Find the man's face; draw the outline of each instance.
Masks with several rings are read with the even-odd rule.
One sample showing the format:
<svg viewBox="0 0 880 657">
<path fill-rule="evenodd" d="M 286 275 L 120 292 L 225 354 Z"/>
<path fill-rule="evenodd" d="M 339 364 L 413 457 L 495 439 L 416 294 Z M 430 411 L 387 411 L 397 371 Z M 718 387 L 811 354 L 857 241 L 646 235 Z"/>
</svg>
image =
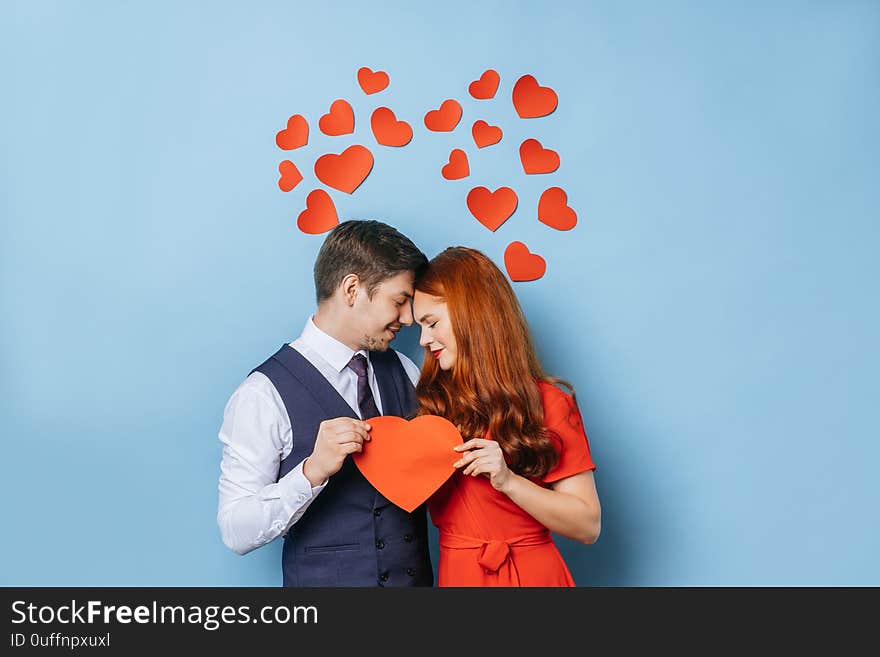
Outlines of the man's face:
<svg viewBox="0 0 880 657">
<path fill-rule="evenodd" d="M 383 281 L 375 288 L 372 299 L 368 297 L 366 287 L 362 287 L 358 292 L 354 307 L 361 334 L 361 347 L 371 351 L 386 351 L 402 326 L 410 326 L 413 321 L 411 302 L 413 294 L 414 272 L 405 271 Z"/>
</svg>

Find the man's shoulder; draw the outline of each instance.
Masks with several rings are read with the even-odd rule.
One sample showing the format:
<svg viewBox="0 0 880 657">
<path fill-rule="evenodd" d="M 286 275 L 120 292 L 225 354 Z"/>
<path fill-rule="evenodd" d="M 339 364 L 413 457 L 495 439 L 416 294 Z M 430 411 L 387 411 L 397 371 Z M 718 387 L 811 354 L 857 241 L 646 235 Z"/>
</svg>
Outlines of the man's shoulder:
<svg viewBox="0 0 880 657">
<path fill-rule="evenodd" d="M 274 398 L 277 393 L 276 389 L 269 377 L 259 370 L 254 370 L 242 381 L 234 393 L 235 395 L 250 394 L 258 394 Z"/>
</svg>

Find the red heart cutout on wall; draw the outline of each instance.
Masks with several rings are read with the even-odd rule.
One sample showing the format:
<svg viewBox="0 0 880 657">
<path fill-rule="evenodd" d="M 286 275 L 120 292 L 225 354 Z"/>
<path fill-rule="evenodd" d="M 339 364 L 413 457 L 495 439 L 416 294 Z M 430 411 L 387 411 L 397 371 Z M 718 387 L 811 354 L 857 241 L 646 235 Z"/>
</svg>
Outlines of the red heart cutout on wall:
<svg viewBox="0 0 880 657">
<path fill-rule="evenodd" d="M 424 124 L 430 130 L 437 132 L 448 132 L 453 130 L 461 119 L 462 113 L 461 105 L 456 101 L 452 99 L 447 99 L 441 105 L 439 109 L 429 111 L 424 118 Z"/>
<path fill-rule="evenodd" d="M 546 261 L 539 255 L 530 253 L 524 242 L 514 241 L 506 248 L 504 255 L 505 266 L 512 281 L 528 281 L 535 280 L 543 276 L 546 270 Z"/>
<path fill-rule="evenodd" d="M 363 91 L 369 95 L 382 91 L 389 85 L 389 77 L 387 73 L 383 71 L 379 71 L 373 72 L 369 67 L 361 67 L 357 73 L 358 82 Z"/>
<path fill-rule="evenodd" d="M 503 133 L 500 127 L 489 125 L 486 121 L 478 120 L 472 125 L 472 136 L 478 148 L 483 148 L 497 143 L 502 139 Z"/>
<path fill-rule="evenodd" d="M 352 455 L 354 462 L 366 479 L 388 500 L 406 511 L 411 512 L 428 499 L 455 471 L 453 465 L 461 456 L 452 448 L 463 443 L 460 433 L 452 423 L 440 416 L 424 415 L 409 421 L 399 417 L 387 416 L 369 418 L 371 440 L 364 443 L 363 451 Z"/>
<path fill-rule="evenodd" d="M 477 99 L 490 99 L 494 97 L 500 82 L 500 76 L 494 69 L 488 69 L 483 73 L 479 79 L 470 83 L 469 88 L 469 92 L 471 96 Z"/>
<path fill-rule="evenodd" d="M 282 150 L 292 150 L 301 147 L 307 143 L 309 130 L 307 120 L 302 116 L 297 114 L 290 117 L 287 123 L 286 129 L 279 131 L 276 135 L 276 143 Z"/>
<path fill-rule="evenodd" d="M 558 153 L 550 149 L 544 149 L 539 141 L 535 139 L 528 139 L 522 142 L 519 151 L 522 165 L 526 174 L 542 174 L 552 172 L 559 168 L 560 160 Z"/>
<path fill-rule="evenodd" d="M 280 163 L 278 168 L 281 176 L 278 182 L 279 187 L 283 192 L 288 192 L 295 188 L 302 180 L 303 176 L 293 162 L 286 160 Z"/>
<path fill-rule="evenodd" d="M 351 194 L 367 177 L 373 166 L 373 156 L 368 149 L 360 145 L 353 145 L 344 150 L 340 155 L 329 154 L 319 157 L 316 161 L 314 167 L 315 174 L 321 182 L 335 189 Z"/>
<path fill-rule="evenodd" d="M 329 112 L 321 117 L 319 121 L 319 128 L 325 134 L 331 136 L 336 136 L 353 133 L 354 129 L 354 114 L 351 105 L 343 99 L 335 100 L 331 105 Z"/>
<path fill-rule="evenodd" d="M 553 89 L 548 87 L 541 87 L 532 75 L 525 75 L 518 79 L 513 89 L 512 98 L 516 112 L 522 118 L 536 118 L 548 115 L 557 107 L 558 99 L 557 95 Z"/>
<path fill-rule="evenodd" d="M 470 190 L 467 196 L 467 206 L 477 220 L 493 232 L 511 216 L 516 209 L 518 202 L 517 194 L 509 187 L 498 188 L 495 192 L 491 192 L 488 188 L 480 186 Z"/>
<path fill-rule="evenodd" d="M 390 108 L 384 107 L 379 107 L 373 113 L 371 117 L 371 126 L 374 136 L 379 144 L 387 146 L 391 146 L 398 147 L 406 145 L 412 139 L 413 133 L 411 126 L 406 122 L 397 120 L 394 113 Z"/>
<path fill-rule="evenodd" d="M 467 157 L 464 151 L 460 149 L 455 149 L 451 151 L 448 162 L 441 170 L 442 177 L 448 180 L 454 180 L 463 178 L 469 176 L 469 166 Z"/>
<path fill-rule="evenodd" d="M 338 224 L 338 218 L 336 208 L 329 194 L 323 190 L 318 189 L 310 192 L 306 199 L 306 209 L 299 214 L 297 221 L 298 228 L 303 232 L 309 234 L 318 234 L 328 231 Z"/>
<path fill-rule="evenodd" d="M 572 229 L 577 224 L 577 215 L 574 210 L 567 205 L 567 197 L 565 191 L 559 187 L 551 187 L 543 192 L 540 198 L 538 206 L 538 220 L 555 229 L 564 231 Z"/>
</svg>

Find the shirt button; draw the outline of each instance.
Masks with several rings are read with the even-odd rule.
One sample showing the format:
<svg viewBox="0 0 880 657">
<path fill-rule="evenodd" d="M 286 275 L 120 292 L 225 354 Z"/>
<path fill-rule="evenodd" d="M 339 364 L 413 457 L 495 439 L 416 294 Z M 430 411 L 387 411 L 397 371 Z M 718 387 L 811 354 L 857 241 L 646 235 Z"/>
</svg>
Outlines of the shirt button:
<svg viewBox="0 0 880 657">
<path fill-rule="evenodd" d="M 380 516 L 382 512 L 381 509 L 374 509 L 373 513 L 375 517 L 379 517 Z"/>
<path fill-rule="evenodd" d="M 378 539 L 376 542 L 376 548 L 379 549 L 383 549 L 385 545 L 383 540 L 382 539 Z"/>
<path fill-rule="evenodd" d="M 413 540 L 413 536 L 409 534 L 405 534 L 403 538 L 405 542 L 410 542 Z"/>
<path fill-rule="evenodd" d="M 416 572 L 415 569 L 410 567 L 411 568 L 407 568 L 406 573 L 410 576 L 414 576 Z"/>
</svg>

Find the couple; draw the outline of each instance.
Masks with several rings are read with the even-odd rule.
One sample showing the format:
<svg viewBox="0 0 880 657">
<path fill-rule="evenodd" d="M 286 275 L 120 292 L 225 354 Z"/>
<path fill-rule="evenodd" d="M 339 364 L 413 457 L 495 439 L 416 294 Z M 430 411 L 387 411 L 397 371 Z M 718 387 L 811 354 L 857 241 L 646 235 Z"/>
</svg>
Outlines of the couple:
<svg viewBox="0 0 880 657">
<path fill-rule="evenodd" d="M 600 532 L 600 509 L 587 439 L 574 397 L 554 385 L 569 385 L 544 373 L 534 351 L 526 321 L 512 289 L 501 271 L 483 253 L 463 247 L 448 248 L 431 260 L 396 229 L 377 221 L 347 221 L 334 228 L 325 239 L 314 266 L 317 308 L 300 335 L 251 372 L 227 403 L 219 436 L 223 443 L 218 518 L 224 544 L 241 555 L 284 535 L 282 565 L 284 586 L 432 586 L 434 579 L 428 546 L 425 505 L 439 531 L 438 586 L 574 586 L 573 580 L 549 532 L 593 544 Z M 369 418 L 385 414 L 410 418 L 420 414 L 440 415 L 458 426 L 463 438 L 454 475 L 412 514 L 394 506 L 373 488 L 348 455 L 369 448 Z M 418 322 L 425 356 L 421 372 L 409 358 L 389 347 L 399 328 Z"/>
</svg>

